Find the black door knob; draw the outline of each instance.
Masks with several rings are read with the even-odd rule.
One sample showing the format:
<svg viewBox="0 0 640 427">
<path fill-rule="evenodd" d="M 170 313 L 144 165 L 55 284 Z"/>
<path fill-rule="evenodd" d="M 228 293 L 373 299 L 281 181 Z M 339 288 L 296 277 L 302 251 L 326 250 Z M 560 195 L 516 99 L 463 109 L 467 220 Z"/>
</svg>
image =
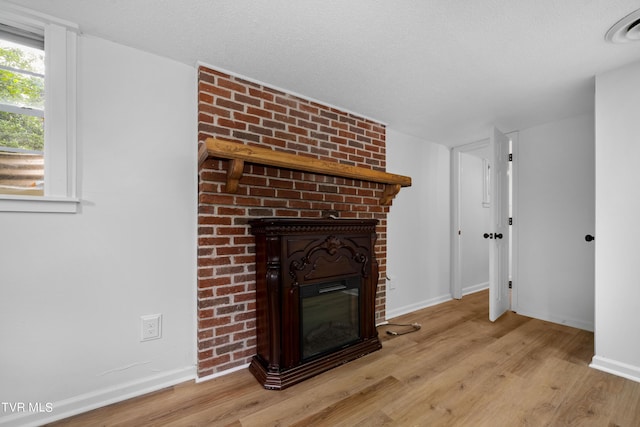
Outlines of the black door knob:
<svg viewBox="0 0 640 427">
<path fill-rule="evenodd" d="M 503 238 L 503 234 L 501 233 L 496 233 L 495 236 L 496 239 L 501 239 Z"/>
<path fill-rule="evenodd" d="M 585 239 L 587 242 L 591 242 L 591 241 L 595 240 L 595 237 L 591 235 L 587 234 L 585 237 Z"/>
<path fill-rule="evenodd" d="M 493 233 L 484 233 L 483 237 L 486 239 L 489 238 L 489 239 L 493 239 Z"/>
</svg>

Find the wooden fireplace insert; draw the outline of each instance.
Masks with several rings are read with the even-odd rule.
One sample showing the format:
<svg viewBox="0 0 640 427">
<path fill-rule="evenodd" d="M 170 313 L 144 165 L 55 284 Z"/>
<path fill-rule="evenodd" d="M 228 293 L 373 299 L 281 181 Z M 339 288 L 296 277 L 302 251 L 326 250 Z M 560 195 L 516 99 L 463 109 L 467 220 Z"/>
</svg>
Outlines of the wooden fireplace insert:
<svg viewBox="0 0 640 427">
<path fill-rule="evenodd" d="M 265 218 L 249 221 L 256 240 L 256 305 L 257 352 L 248 368 L 266 389 L 282 389 L 381 348 L 375 324 L 375 298 L 378 279 L 378 267 L 375 255 L 376 228 L 377 220 Z"/>
</svg>

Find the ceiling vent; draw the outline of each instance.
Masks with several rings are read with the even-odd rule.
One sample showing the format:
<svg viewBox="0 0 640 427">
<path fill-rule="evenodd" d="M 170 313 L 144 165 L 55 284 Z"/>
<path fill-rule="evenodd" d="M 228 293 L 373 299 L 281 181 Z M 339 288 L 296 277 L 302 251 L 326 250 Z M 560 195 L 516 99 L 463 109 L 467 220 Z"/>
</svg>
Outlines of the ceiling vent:
<svg viewBox="0 0 640 427">
<path fill-rule="evenodd" d="M 606 40 L 613 43 L 623 43 L 635 41 L 640 41 L 640 9 L 628 15 L 619 21 L 608 30 L 605 36 Z"/>
</svg>

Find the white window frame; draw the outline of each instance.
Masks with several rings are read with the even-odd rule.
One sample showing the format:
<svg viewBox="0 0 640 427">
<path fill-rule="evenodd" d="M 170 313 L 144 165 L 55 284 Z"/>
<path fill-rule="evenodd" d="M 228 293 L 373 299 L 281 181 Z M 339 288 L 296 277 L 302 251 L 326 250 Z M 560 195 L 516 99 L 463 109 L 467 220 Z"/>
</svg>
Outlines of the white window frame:
<svg viewBox="0 0 640 427">
<path fill-rule="evenodd" d="M 3 24 L 44 34 L 45 44 L 45 104 L 44 113 L 45 117 L 44 132 L 45 145 L 44 150 L 44 196 L 0 195 L 0 212 L 41 212 L 76 213 L 80 202 L 77 196 L 76 169 L 76 104 L 77 82 L 76 70 L 77 56 L 77 25 L 14 5 L 0 2 L 0 20 Z"/>
</svg>

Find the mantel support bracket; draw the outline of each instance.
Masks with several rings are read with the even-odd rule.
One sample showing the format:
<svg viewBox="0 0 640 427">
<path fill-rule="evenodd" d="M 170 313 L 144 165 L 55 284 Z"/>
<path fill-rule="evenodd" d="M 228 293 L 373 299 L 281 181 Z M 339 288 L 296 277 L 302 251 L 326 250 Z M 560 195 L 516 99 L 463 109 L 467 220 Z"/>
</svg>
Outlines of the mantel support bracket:
<svg viewBox="0 0 640 427">
<path fill-rule="evenodd" d="M 399 192 L 401 188 L 401 184 L 386 184 L 380 202 L 381 205 L 386 206 L 391 205 L 392 201 Z"/>
<path fill-rule="evenodd" d="M 237 193 L 239 181 L 242 176 L 244 168 L 244 160 L 238 159 L 230 159 L 228 168 L 227 175 L 226 191 L 230 193 Z"/>
</svg>

